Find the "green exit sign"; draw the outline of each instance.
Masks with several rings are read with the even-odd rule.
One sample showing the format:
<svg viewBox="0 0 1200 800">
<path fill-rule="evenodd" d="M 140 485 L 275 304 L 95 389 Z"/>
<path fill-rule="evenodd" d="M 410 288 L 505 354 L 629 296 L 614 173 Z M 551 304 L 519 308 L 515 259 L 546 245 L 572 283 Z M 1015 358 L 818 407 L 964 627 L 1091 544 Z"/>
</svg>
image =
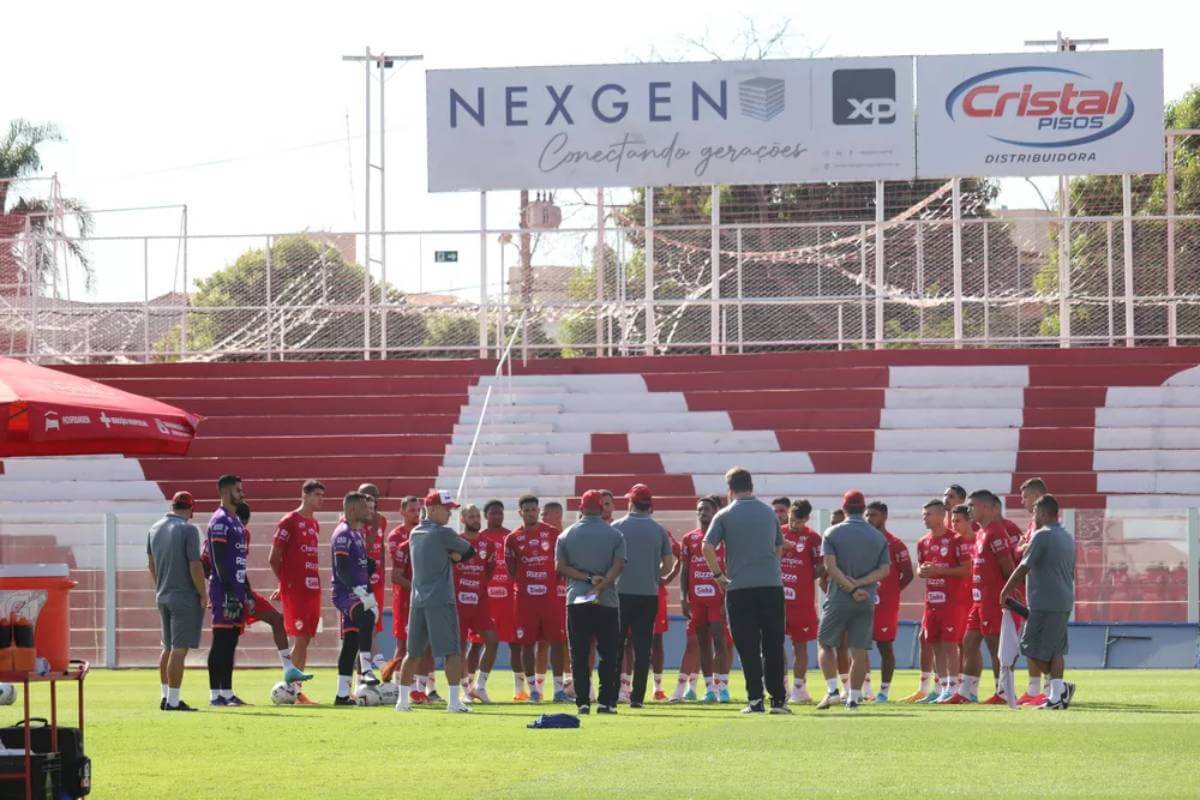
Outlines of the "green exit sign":
<svg viewBox="0 0 1200 800">
<path fill-rule="evenodd" d="M 458 262 L 458 251 L 454 250 L 448 250 L 446 251 L 435 251 L 435 263 L 454 263 Z"/>
</svg>

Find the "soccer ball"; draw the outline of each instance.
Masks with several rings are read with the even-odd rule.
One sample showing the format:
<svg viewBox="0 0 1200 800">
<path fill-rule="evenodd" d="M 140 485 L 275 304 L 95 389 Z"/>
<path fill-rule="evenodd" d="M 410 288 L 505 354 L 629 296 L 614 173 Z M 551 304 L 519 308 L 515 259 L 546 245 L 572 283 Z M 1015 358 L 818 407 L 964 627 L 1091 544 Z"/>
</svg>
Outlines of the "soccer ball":
<svg viewBox="0 0 1200 800">
<path fill-rule="evenodd" d="M 364 685 L 359 687 L 355 695 L 357 704 L 361 706 L 379 706 L 383 702 L 379 690 L 374 686 Z"/>
<path fill-rule="evenodd" d="M 280 682 L 273 686 L 270 694 L 273 704 L 278 705 L 290 705 L 295 704 L 297 697 L 296 693 L 288 683 Z"/>
<path fill-rule="evenodd" d="M 385 682 L 375 687 L 380 696 L 382 704 L 391 705 L 395 705 L 399 698 L 399 686 L 393 682 Z"/>
<path fill-rule="evenodd" d="M 0 705 L 11 705 L 15 702 L 16 696 L 15 688 L 12 684 L 0 683 Z"/>
</svg>

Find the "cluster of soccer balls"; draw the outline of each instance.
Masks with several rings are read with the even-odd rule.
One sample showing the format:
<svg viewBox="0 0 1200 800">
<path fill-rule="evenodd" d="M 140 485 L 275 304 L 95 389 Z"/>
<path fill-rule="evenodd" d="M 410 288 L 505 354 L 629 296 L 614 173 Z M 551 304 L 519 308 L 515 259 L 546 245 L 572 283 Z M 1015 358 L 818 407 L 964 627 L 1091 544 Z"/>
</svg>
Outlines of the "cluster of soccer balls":
<svg viewBox="0 0 1200 800">
<path fill-rule="evenodd" d="M 16 692 L 15 688 L 12 684 L 0 683 L 0 706 L 14 704 L 16 697 Z"/>
<path fill-rule="evenodd" d="M 355 694 L 355 699 L 358 705 L 365 706 L 395 705 L 399 698 L 399 688 L 394 682 L 385 682 L 374 686 L 366 685 L 359 686 Z M 289 683 L 279 682 L 273 686 L 270 695 L 272 702 L 276 705 L 294 705 L 297 698 L 297 691 Z"/>
</svg>

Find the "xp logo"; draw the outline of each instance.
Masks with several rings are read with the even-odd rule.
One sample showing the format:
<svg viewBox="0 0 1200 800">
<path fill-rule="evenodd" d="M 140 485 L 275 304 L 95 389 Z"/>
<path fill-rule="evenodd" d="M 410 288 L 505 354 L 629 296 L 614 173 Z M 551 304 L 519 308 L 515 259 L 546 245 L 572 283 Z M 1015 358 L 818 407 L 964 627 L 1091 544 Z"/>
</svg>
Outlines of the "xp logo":
<svg viewBox="0 0 1200 800">
<path fill-rule="evenodd" d="M 1129 123 L 1135 112 L 1134 100 L 1124 92 L 1124 83 L 1119 81 L 1100 87 L 1089 75 L 1070 69 L 1045 66 L 1018 66 L 984 72 L 961 82 L 946 97 L 945 110 L 949 118 L 956 123 L 984 125 L 983 131 L 994 140 L 1016 146 L 1036 148 L 1057 148 L 1083 145 L 1111 136 Z"/>
<path fill-rule="evenodd" d="M 834 70 L 832 77 L 832 114 L 834 125 L 889 125 L 895 123 L 897 114 L 895 70 L 888 68 L 850 69 Z"/>
</svg>

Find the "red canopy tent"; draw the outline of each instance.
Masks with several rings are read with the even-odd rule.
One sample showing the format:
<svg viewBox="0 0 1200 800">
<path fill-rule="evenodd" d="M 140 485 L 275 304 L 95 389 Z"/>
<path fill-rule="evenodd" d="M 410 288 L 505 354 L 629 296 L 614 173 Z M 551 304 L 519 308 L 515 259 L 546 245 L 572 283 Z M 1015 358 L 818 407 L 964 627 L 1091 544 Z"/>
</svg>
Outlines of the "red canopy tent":
<svg viewBox="0 0 1200 800">
<path fill-rule="evenodd" d="M 186 454 L 201 418 L 162 402 L 120 390 L 80 377 L 9 358 L 0 358 L 0 412 L 5 423 L 0 432 L 0 457 L 93 454 Z"/>
</svg>

